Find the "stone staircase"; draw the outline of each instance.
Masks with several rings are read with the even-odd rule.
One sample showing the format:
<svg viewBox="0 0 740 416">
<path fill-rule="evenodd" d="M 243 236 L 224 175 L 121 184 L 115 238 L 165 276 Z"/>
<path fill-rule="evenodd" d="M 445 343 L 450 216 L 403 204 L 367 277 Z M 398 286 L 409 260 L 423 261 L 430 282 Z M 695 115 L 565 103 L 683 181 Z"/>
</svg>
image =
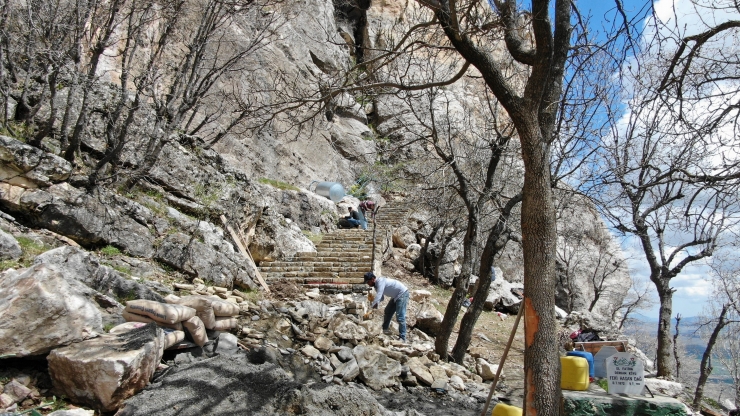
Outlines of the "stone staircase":
<svg viewBox="0 0 740 416">
<path fill-rule="evenodd" d="M 372 222 L 367 230 L 355 229 L 340 229 L 324 235 L 321 241 L 316 246 L 317 252 L 300 252 L 291 257 L 276 261 L 262 262 L 258 269 L 269 285 L 279 281 L 288 281 L 307 288 L 319 288 L 322 292 L 335 293 L 363 292 L 367 290 L 363 280 L 364 273 L 373 270 L 372 257 L 373 241 Z M 395 228 L 402 222 L 407 212 L 403 207 L 388 206 L 380 209 L 377 218 L 378 229 L 376 240 L 376 251 L 380 253 L 381 236 L 380 229 Z"/>
</svg>

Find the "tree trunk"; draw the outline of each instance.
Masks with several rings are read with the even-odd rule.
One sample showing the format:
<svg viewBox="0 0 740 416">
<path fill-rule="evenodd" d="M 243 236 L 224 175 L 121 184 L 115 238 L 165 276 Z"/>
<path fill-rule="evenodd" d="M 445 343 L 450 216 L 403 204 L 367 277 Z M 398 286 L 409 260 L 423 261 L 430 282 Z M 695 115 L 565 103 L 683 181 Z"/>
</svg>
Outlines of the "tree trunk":
<svg viewBox="0 0 740 416">
<path fill-rule="evenodd" d="M 549 158 L 549 147 L 539 134 L 536 114 L 531 114 L 522 126 L 517 128 L 520 137 L 525 168 L 521 222 L 524 259 L 524 300 L 520 307 L 524 307 L 525 350 L 524 357 L 525 381 L 525 415 L 557 415 L 559 411 L 560 383 L 560 363 L 557 345 L 556 329 L 557 325 L 554 314 L 556 277 L 555 268 L 556 246 L 557 241 L 555 211 L 552 194 Z"/>
<path fill-rule="evenodd" d="M 468 217 L 468 227 L 464 238 L 463 247 L 463 260 L 462 269 L 458 283 L 445 311 L 444 317 L 435 341 L 435 351 L 441 358 L 447 360 L 449 340 L 451 334 L 457 321 L 462 304 L 467 295 L 469 281 L 472 269 L 473 260 L 477 251 L 477 239 L 478 217 L 477 209 L 472 209 L 473 212 L 469 212 Z"/>
<path fill-rule="evenodd" d="M 672 299 L 673 289 L 656 278 L 654 281 L 657 289 L 660 301 L 658 330 L 657 335 L 657 345 L 656 356 L 657 376 L 673 380 L 673 369 L 671 357 L 672 347 L 671 327 L 670 326 L 672 310 Z"/>
</svg>

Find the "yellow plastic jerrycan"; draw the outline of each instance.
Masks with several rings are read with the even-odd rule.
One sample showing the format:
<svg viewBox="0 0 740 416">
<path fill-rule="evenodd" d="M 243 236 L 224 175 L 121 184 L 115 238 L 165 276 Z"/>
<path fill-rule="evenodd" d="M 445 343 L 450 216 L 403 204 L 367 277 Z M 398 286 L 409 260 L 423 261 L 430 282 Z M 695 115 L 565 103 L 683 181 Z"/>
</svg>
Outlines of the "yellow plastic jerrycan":
<svg viewBox="0 0 740 416">
<path fill-rule="evenodd" d="M 522 416 L 523 412 L 522 409 L 517 407 L 508 405 L 503 403 L 498 403 L 493 409 L 492 416 Z"/>
<path fill-rule="evenodd" d="M 563 357 L 560 357 L 561 363 L 561 389 L 583 391 L 588 389 L 589 385 L 589 366 L 586 358 L 574 356 L 567 356 Z"/>
</svg>

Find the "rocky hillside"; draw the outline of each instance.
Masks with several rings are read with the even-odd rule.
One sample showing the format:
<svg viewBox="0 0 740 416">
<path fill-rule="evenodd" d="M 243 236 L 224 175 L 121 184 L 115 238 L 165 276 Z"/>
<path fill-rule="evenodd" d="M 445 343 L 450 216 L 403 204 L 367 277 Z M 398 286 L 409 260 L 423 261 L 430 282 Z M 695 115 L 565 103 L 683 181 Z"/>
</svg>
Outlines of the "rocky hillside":
<svg viewBox="0 0 740 416">
<path fill-rule="evenodd" d="M 309 292 L 270 279 L 273 295 L 267 295 L 258 266 L 269 261 L 293 259 L 314 251 L 322 236 L 337 230 L 336 221 L 360 201 L 351 195 L 336 203 L 307 189 L 312 181 L 337 181 L 349 189 L 374 167 L 404 166 L 403 174 L 417 175 L 430 156 L 430 149 L 416 144 L 389 153 L 390 144 L 410 140 L 419 120 L 411 116 L 412 101 L 389 94 L 369 98 L 347 93 L 326 98 L 323 91 L 378 41 L 378 28 L 389 28 L 405 9 L 398 2 L 305 1 L 267 3 L 260 9 L 238 14 L 218 29 L 236 50 L 249 49 L 236 74 L 220 80 L 182 125 L 207 124 L 202 130 L 175 128 L 162 138 L 157 97 L 137 96 L 136 88 L 125 82 L 124 57 L 111 51 L 123 47 L 123 35 L 109 44 L 88 95 L 82 94 L 74 66 L 66 66 L 53 93 L 39 85 L 31 88 L 18 77 L 9 107 L 16 119 L 0 140 L 0 354 L 10 372 L 0 374 L 0 409 L 51 411 L 62 394 L 73 404 L 120 414 L 187 414 L 180 406 L 191 408 L 191 414 L 222 414 L 225 409 L 254 414 L 296 413 L 381 414 L 388 409 L 414 410 L 381 398 L 383 391 L 415 392 L 414 401 L 433 397 L 444 415 L 459 405 L 477 414 L 494 369 L 486 352 L 470 349 L 465 366 L 439 362 L 431 348 L 444 301 L 420 292 L 411 305 L 412 344 L 401 344 L 379 333 L 379 317 L 363 319 L 364 295 Z M 616 246 L 588 201 L 561 198 L 559 307 L 579 318 L 570 322 L 613 334 L 609 323 L 629 287 L 629 276 Z M 430 207 L 414 202 L 414 184 L 406 184 L 404 191 L 371 194 L 385 208 L 402 207 L 402 214 L 392 223 L 379 216 L 375 271 L 395 276 L 420 289 L 435 290 L 417 271 L 421 245 L 427 243 L 442 286 L 449 286 L 460 272 L 461 242 L 457 235 L 444 245 L 434 229 Z M 208 341 L 193 345 L 196 330 L 144 324 L 112 335 L 109 330 L 127 321 L 124 313 L 128 301 L 145 300 L 167 305 L 166 296 L 215 296 L 239 306 L 222 331 L 208 328 Z M 488 308 L 516 314 L 522 273 L 521 250 L 513 241 L 495 262 L 498 279 L 489 295 Z M 252 125 L 231 129 L 228 120 L 219 118 L 237 89 L 253 99 Z M 79 148 L 67 158 L 65 108 L 77 117 L 87 105 L 89 113 Z M 451 105 L 460 112 L 481 93 L 462 82 L 447 89 Z M 73 358 L 94 350 L 103 358 L 75 379 L 60 376 L 78 365 Z M 134 185 L 126 180 L 146 164 L 151 136 L 159 147 L 155 162 Z M 106 359 L 126 361 L 130 367 L 101 382 Z M 121 118 L 110 121 L 115 109 L 136 108 L 129 125 Z M 506 177 L 514 189 L 521 177 L 516 159 Z M 23 90 L 36 98 L 35 117 L 21 118 L 29 109 Z M 187 15 L 178 25 L 183 43 L 195 15 Z M 215 378 L 228 389 L 191 390 Z M 127 136 L 114 156 L 116 131 Z M 155 43 L 144 43 L 141 57 L 153 54 Z M 161 9 L 150 21 L 167 18 Z M 54 358 L 70 367 L 54 367 Z M 152 381 L 154 387 L 134 396 Z M 48 131 L 40 120 L 51 120 Z M 271 395 L 260 395 L 268 384 Z M 358 393 L 372 389 L 373 397 Z"/>
</svg>

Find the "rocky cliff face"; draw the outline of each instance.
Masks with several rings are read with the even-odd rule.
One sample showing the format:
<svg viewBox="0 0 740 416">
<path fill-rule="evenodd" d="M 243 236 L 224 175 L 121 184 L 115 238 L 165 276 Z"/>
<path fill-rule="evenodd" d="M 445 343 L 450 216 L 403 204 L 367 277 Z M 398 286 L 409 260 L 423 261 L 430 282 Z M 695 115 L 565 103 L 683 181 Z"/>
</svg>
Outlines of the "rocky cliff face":
<svg viewBox="0 0 740 416">
<path fill-rule="evenodd" d="M 385 155 L 379 152 L 391 142 L 412 138 L 419 121 L 411 112 L 414 101 L 391 94 L 367 98 L 347 93 L 325 98 L 326 87 L 354 63 L 367 59 L 373 47 L 385 44 L 380 32 L 394 28 L 405 13 L 414 13 L 414 5 L 398 2 L 305 0 L 300 2 L 280 2 L 261 12 L 276 19 L 274 31 L 243 66 L 250 69 L 239 80 L 256 88 L 266 103 L 277 103 L 292 94 L 306 104 L 298 110 L 277 115 L 273 123 L 260 130 L 232 132 L 211 148 L 198 137 L 181 135 L 167 143 L 152 171 L 136 190 L 127 192 L 102 188 L 92 191 L 83 189 L 85 175 L 104 149 L 103 125 L 93 117 L 79 163 L 75 167 L 53 154 L 60 151 L 47 141 L 47 153 L 9 138 L 2 138 L 2 187 L 0 197 L 3 210 L 25 224 L 44 228 L 69 238 L 88 249 L 112 246 L 134 256 L 155 260 L 193 277 L 200 277 L 226 285 L 255 286 L 255 271 L 239 264 L 239 257 L 219 218 L 223 214 L 236 229 L 254 234 L 249 247 L 256 261 L 278 258 L 314 249 L 303 233 L 333 230 L 336 217 L 343 214 L 328 200 L 304 190 L 314 180 L 338 181 L 348 187 L 374 162 L 408 164 L 429 157 L 430 148 L 414 144 Z M 596 213 L 584 200 L 564 206 L 561 218 L 562 275 L 558 304 L 569 310 L 594 309 L 610 316 L 628 287 L 628 276 L 623 265 L 607 275 L 605 291 L 593 282 L 593 271 L 619 260 L 618 248 L 609 239 Z M 464 80 L 449 87 L 443 95 L 450 109 L 464 125 L 460 131 L 484 124 L 483 115 L 469 110 L 471 103 L 480 102 L 480 92 Z M 506 280 L 521 281 L 521 253 L 516 244 L 511 244 L 496 262 Z M 422 205 L 408 223 L 407 244 L 418 244 L 431 236 Z M 451 282 L 459 271 L 459 243 L 453 240 L 439 266 L 444 281 Z M 122 160 L 133 167 L 140 162 L 136 150 L 145 147 L 142 139 L 130 143 Z M 95 106 L 100 109 L 111 105 L 116 95 L 102 86 L 96 92 Z M 521 163 L 514 160 L 507 178 L 514 186 L 521 176 Z M 235 23 L 233 31 L 249 38 L 253 24 L 247 21 Z M 265 179 L 283 181 L 299 190 L 282 189 L 262 183 Z M 110 62 L 101 70 L 112 83 L 119 78 Z M 70 91 L 62 84 L 57 100 L 62 104 Z M 151 121 L 146 115 L 136 120 L 140 127 Z M 224 83 L 223 95 L 232 84 Z M 601 297 L 592 305 L 597 292 Z"/>
</svg>

